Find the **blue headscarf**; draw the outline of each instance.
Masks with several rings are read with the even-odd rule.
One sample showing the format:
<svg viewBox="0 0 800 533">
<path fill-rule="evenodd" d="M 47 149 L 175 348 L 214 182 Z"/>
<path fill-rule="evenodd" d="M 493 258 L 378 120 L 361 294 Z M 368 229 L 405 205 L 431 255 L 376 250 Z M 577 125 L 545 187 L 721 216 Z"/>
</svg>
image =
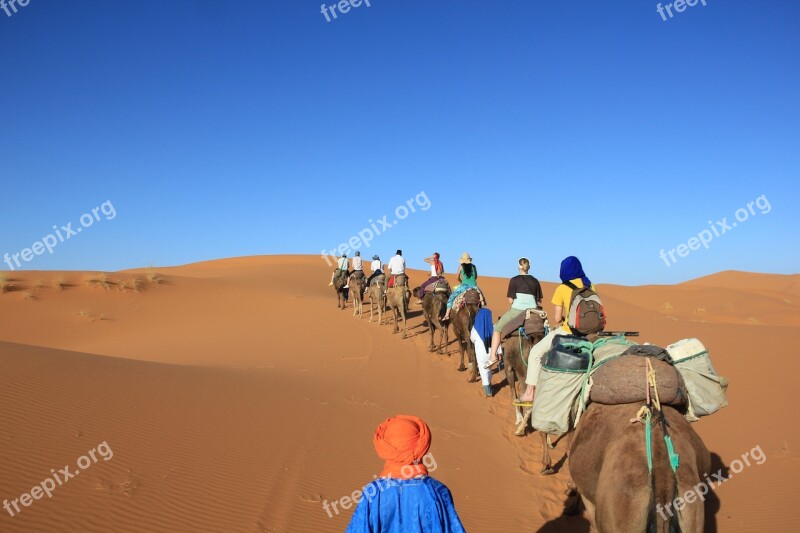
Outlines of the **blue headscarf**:
<svg viewBox="0 0 800 533">
<path fill-rule="evenodd" d="M 569 256 L 561 262 L 560 273 L 560 278 L 563 283 L 579 277 L 583 281 L 583 286 L 588 288 L 591 287 L 591 282 L 585 274 L 582 267 L 581 263 L 577 257 L 573 256 Z"/>
<path fill-rule="evenodd" d="M 475 319 L 474 328 L 483 341 L 487 351 L 490 349 L 492 336 L 494 330 L 492 320 L 492 313 L 488 308 L 484 307 L 477 312 Z"/>
</svg>

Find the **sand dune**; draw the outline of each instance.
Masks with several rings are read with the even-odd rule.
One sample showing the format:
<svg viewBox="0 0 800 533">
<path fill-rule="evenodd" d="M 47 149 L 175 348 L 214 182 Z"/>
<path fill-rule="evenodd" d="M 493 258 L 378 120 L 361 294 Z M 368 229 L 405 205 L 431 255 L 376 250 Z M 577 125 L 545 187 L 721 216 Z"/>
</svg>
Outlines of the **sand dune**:
<svg viewBox="0 0 800 533">
<path fill-rule="evenodd" d="M 560 517 L 569 464 L 553 477 L 539 476 L 539 437 L 514 438 L 508 389 L 488 400 L 457 371 L 456 345 L 449 345 L 449 357 L 429 354 L 419 309 L 413 305 L 407 341 L 378 325 L 337 310 L 326 264 L 315 256 L 240 257 L 157 270 L 163 283 L 152 283 L 144 269 L 113 273 L 102 284 L 95 272 L 9 272 L 6 290 L 0 297 L 0 401 L 4 422 L 0 428 L 0 499 L 13 499 L 105 441 L 114 453 L 12 517 L 0 508 L 0 531 L 343 531 L 353 508 L 328 515 L 321 504 L 345 496 L 372 480 L 381 465 L 370 445 L 373 428 L 384 418 L 399 413 L 414 413 L 429 421 L 433 434 L 434 476 L 449 485 L 468 531 L 587 531 L 585 519 Z M 799 366 L 793 342 L 800 325 L 800 276 L 725 272 L 678 285 L 629 287 L 599 284 L 612 329 L 639 330 L 643 341 L 665 344 L 687 337 L 699 337 L 708 346 L 718 371 L 730 379 L 730 406 L 694 426 L 724 465 L 759 445 L 768 458 L 765 464 L 749 467 L 718 488 L 710 507 L 709 531 L 797 530 L 800 526 L 800 511 L 793 505 L 800 472 L 798 429 L 788 403 Z M 481 278 L 494 313 L 506 310 L 506 279 Z M 548 301 L 555 283 L 542 284 Z M 412 271 L 412 283 L 424 279 L 425 273 Z M 554 456 L 559 460 L 565 451 L 563 442 Z"/>
</svg>

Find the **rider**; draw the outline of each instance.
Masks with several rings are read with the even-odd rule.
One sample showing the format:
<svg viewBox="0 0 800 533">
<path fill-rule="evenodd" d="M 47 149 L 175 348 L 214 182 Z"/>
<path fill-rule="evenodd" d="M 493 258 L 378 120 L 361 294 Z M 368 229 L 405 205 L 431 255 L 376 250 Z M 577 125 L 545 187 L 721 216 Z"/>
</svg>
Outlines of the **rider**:
<svg viewBox="0 0 800 533">
<path fill-rule="evenodd" d="M 363 273 L 363 261 L 360 255 L 360 251 L 356 251 L 354 256 L 352 260 L 352 266 L 353 272 L 359 272 L 359 271 Z"/>
<path fill-rule="evenodd" d="M 457 272 L 457 278 L 460 283 L 453 291 L 450 296 L 447 303 L 447 309 L 443 321 L 449 320 L 449 316 L 456 297 L 470 289 L 477 289 L 477 269 L 472 263 L 472 259 L 467 252 L 463 252 L 459 260 L 460 265 Z"/>
<path fill-rule="evenodd" d="M 405 274 L 405 260 L 402 256 L 402 250 L 398 249 L 395 256 L 390 259 L 388 265 L 388 269 L 391 276 L 388 283 L 388 287 L 394 287 L 394 280 L 396 276 L 401 274 Z"/>
<path fill-rule="evenodd" d="M 511 307 L 508 312 L 503 315 L 494 326 L 494 332 L 492 336 L 491 348 L 487 365 L 491 366 L 499 361 L 496 356 L 501 340 L 501 335 L 505 326 L 529 309 L 538 308 L 543 297 L 539 281 L 533 276 L 528 274 L 530 267 L 530 260 L 524 257 L 518 260 L 518 268 L 519 274 L 509 281 L 507 296 Z"/>
<path fill-rule="evenodd" d="M 553 323 L 556 327 L 549 332 L 543 339 L 532 347 L 529 354 L 526 381 L 527 387 L 525 393 L 520 397 L 519 402 L 533 402 L 534 393 L 541 369 L 542 358 L 552 347 L 556 335 L 571 335 L 572 331 L 566 322 L 566 317 L 570 309 L 572 293 L 573 289 L 566 285 L 567 281 L 580 288 L 589 287 L 596 290 L 586 275 L 578 258 L 574 256 L 569 256 L 562 261 L 560 269 L 560 278 L 562 282 L 556 289 L 551 301 L 555 308 Z"/>
<path fill-rule="evenodd" d="M 349 275 L 348 280 L 348 289 L 349 287 L 349 280 L 354 279 L 358 280 L 364 278 L 363 265 L 363 261 L 360 255 L 360 251 L 356 251 L 354 256 L 352 259 L 352 270 Z"/>
<path fill-rule="evenodd" d="M 439 280 L 443 275 L 444 268 L 442 263 L 440 260 L 440 254 L 437 252 L 431 256 L 424 259 L 425 262 L 431 265 L 431 277 L 426 280 L 419 288 L 417 304 L 421 304 L 424 296 L 425 288 L 429 285 Z"/>
<path fill-rule="evenodd" d="M 343 253 L 340 258 L 337 262 L 337 267 L 332 274 L 331 279 L 329 283 L 329 287 L 333 285 L 335 277 L 339 271 L 344 271 L 346 274 L 348 271 L 348 267 L 347 254 Z"/>
<path fill-rule="evenodd" d="M 373 279 L 382 273 L 382 266 L 378 255 L 374 255 L 370 266 L 372 271 L 366 282 L 366 288 L 368 289 Z"/>
</svg>

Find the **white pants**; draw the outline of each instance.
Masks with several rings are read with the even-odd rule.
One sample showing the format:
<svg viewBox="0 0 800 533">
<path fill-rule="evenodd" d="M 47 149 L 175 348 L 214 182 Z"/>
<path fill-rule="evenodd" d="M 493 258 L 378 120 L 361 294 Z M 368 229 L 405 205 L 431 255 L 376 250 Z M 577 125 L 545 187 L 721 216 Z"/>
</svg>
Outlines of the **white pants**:
<svg viewBox="0 0 800 533">
<path fill-rule="evenodd" d="M 483 341 L 474 326 L 471 331 L 470 339 L 473 343 L 475 348 L 476 360 L 478 365 L 478 369 L 481 377 L 482 385 L 486 386 L 491 385 L 492 368 L 486 369 L 485 365 L 489 360 L 489 352 L 487 351 Z M 498 350 L 498 358 L 502 353 L 502 346 Z"/>
<path fill-rule="evenodd" d="M 566 335 L 570 334 L 561 326 L 552 330 L 540 341 L 533 346 L 529 353 L 526 381 L 527 385 L 536 386 L 540 374 L 543 356 L 551 349 L 556 335 Z"/>
</svg>

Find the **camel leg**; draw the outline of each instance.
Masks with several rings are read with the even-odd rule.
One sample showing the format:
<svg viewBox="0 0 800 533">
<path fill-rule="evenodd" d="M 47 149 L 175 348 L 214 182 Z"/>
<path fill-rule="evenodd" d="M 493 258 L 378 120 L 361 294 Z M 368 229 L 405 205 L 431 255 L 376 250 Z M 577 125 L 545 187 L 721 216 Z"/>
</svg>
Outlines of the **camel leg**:
<svg viewBox="0 0 800 533">
<path fill-rule="evenodd" d="M 406 318 L 406 314 L 404 310 L 401 314 L 402 318 L 403 326 L 403 333 L 402 338 L 405 339 L 407 338 L 407 331 Z"/>
<path fill-rule="evenodd" d="M 468 347 L 468 352 L 467 356 L 469 361 L 468 366 L 471 372 L 467 380 L 468 383 L 472 383 L 480 381 L 477 365 L 477 358 L 476 358 L 474 345 L 470 341 Z"/>
<path fill-rule="evenodd" d="M 459 338 L 460 360 L 460 364 L 457 370 L 460 372 L 462 372 L 466 370 L 466 368 L 464 364 L 465 348 L 464 347 L 463 340 L 459 334 Z"/>
<path fill-rule="evenodd" d="M 586 498 L 581 495 L 579 496 L 586 510 L 585 516 L 590 524 L 590 532 L 593 533 L 599 532 L 596 526 L 595 513 L 595 505 Z"/>
<path fill-rule="evenodd" d="M 571 477 L 567 482 L 567 488 L 565 492 L 567 499 L 564 504 L 563 516 L 579 516 L 582 511 L 582 499 Z"/>
<path fill-rule="evenodd" d="M 539 431 L 542 438 L 542 447 L 543 451 L 542 462 L 542 466 L 541 475 L 551 475 L 555 473 L 555 471 L 552 466 L 552 460 L 549 452 L 550 448 L 549 436 L 545 432 Z"/>
<path fill-rule="evenodd" d="M 440 338 L 440 345 L 438 351 L 439 355 L 444 355 L 446 347 L 448 343 L 448 324 L 440 324 L 440 331 L 441 329 Z"/>
<path fill-rule="evenodd" d="M 532 408 L 522 408 L 522 419 L 517 425 L 515 433 L 516 436 L 524 436 L 527 430 L 529 422 L 531 418 Z"/>
</svg>

